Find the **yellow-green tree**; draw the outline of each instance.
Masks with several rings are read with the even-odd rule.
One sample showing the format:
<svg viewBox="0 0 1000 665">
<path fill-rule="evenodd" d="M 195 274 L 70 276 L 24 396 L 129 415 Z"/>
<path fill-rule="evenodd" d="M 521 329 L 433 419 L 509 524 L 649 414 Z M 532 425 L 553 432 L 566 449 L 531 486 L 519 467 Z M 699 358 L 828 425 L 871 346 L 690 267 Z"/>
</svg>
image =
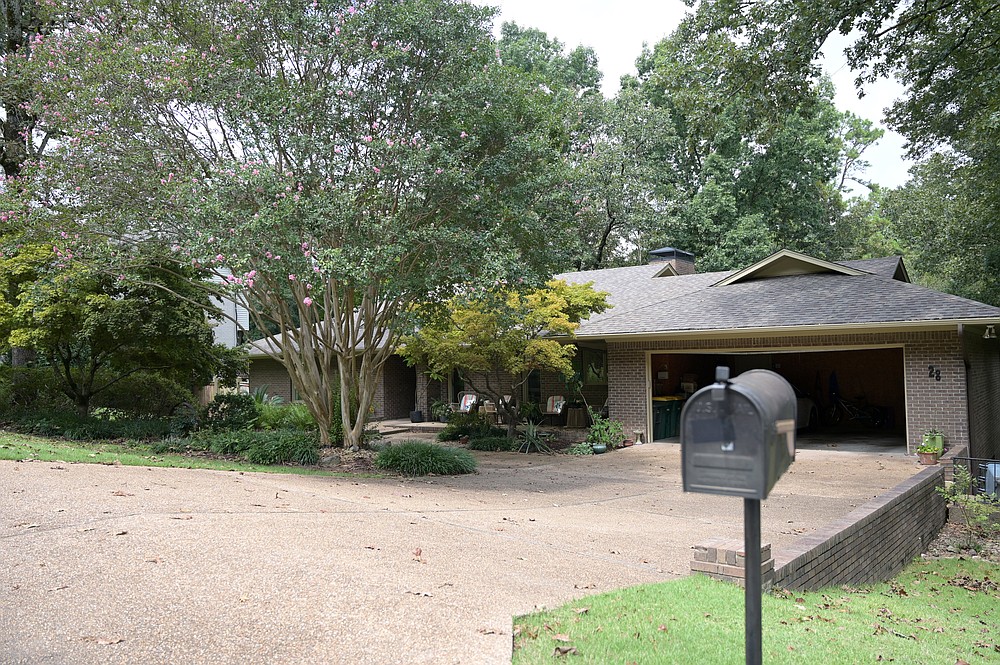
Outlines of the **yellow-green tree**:
<svg viewBox="0 0 1000 665">
<path fill-rule="evenodd" d="M 544 287 L 532 290 L 499 289 L 454 297 L 441 312 L 415 334 L 405 337 L 400 352 L 411 364 L 426 365 L 432 378 L 444 378 L 456 369 L 465 383 L 477 392 L 492 399 L 506 419 L 509 435 L 513 436 L 518 417 L 520 390 L 534 369 L 571 375 L 575 347 L 568 343 L 582 321 L 609 308 L 606 292 L 595 291 L 591 282 L 583 284 L 571 284 L 561 280 L 550 280 Z M 504 395 L 510 395 L 513 399 L 503 400 Z"/>
</svg>

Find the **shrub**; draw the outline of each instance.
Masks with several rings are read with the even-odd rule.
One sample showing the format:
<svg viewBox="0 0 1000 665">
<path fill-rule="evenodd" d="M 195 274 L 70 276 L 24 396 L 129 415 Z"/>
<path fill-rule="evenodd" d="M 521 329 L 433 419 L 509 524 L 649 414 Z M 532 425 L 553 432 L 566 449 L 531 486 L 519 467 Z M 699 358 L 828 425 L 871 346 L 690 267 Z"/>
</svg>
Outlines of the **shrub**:
<svg viewBox="0 0 1000 665">
<path fill-rule="evenodd" d="M 257 412 L 253 396 L 241 394 L 222 393 L 217 395 L 213 401 L 207 406 L 201 424 L 202 428 L 218 431 L 228 431 L 248 429 L 254 425 L 257 419 Z"/>
<path fill-rule="evenodd" d="M 90 440 L 123 439 L 148 440 L 163 438 L 169 434 L 171 424 L 167 420 L 156 418 L 137 418 L 122 414 L 106 413 L 104 418 L 94 415 L 84 416 L 73 410 L 22 411 L 13 417 L 12 425 L 17 431 L 44 436 L 60 436 L 73 440 Z"/>
<path fill-rule="evenodd" d="M 298 430 L 275 430 L 267 432 L 255 432 L 251 446 L 246 453 L 246 457 L 249 462 L 256 464 L 273 464 L 296 463 L 302 465 L 314 465 L 319 461 L 318 441 L 315 435 Z"/>
<path fill-rule="evenodd" d="M 470 438 L 466 448 L 481 451 L 513 451 L 518 449 L 519 445 L 518 441 L 505 436 L 492 436 L 484 437 Z"/>
<path fill-rule="evenodd" d="M 306 406 L 300 403 L 285 404 L 264 402 L 257 404 L 258 419 L 256 424 L 259 428 L 267 430 L 280 429 L 315 430 L 317 424 Z"/>
<path fill-rule="evenodd" d="M 567 448 L 564 452 L 570 455 L 593 455 L 594 453 L 593 447 L 591 443 L 584 441 L 575 444 Z"/>
<path fill-rule="evenodd" d="M 27 410 L 69 410 L 74 408 L 72 403 L 60 390 L 50 368 L 10 367 L 0 365 L 0 414 L 8 415 Z"/>
<path fill-rule="evenodd" d="M 376 456 L 374 463 L 377 468 L 389 471 L 394 471 L 411 476 L 416 476 L 432 474 L 439 475 L 455 475 L 475 472 L 477 465 L 475 458 L 466 450 L 441 446 L 423 441 L 407 441 L 387 448 Z"/>
<path fill-rule="evenodd" d="M 169 420 L 170 426 L 169 432 L 171 437 L 180 438 L 187 436 L 192 432 L 197 429 L 199 422 L 199 410 L 193 404 L 185 403 L 177 407 L 174 411 Z"/>
<path fill-rule="evenodd" d="M 207 432 L 199 432 L 187 440 L 189 448 L 207 450 L 216 454 L 242 457 L 255 464 L 273 464 L 296 463 L 304 465 L 314 465 L 319 459 L 317 438 L 315 434 L 296 430 L 222 430 Z"/>
<path fill-rule="evenodd" d="M 466 435 L 472 438 L 498 437 L 506 435 L 506 431 L 493 425 L 483 416 L 476 412 L 469 413 L 455 412 L 449 416 L 448 423 L 437 436 L 439 441 L 455 441 Z"/>
<path fill-rule="evenodd" d="M 600 413 L 592 409 L 589 412 L 593 423 L 588 433 L 587 443 L 596 444 L 605 444 L 609 450 L 614 450 L 621 446 L 625 439 L 624 428 L 623 423 L 603 417 Z"/>
<path fill-rule="evenodd" d="M 171 415 L 179 405 L 195 403 L 196 399 L 192 392 L 180 384 L 164 376 L 151 372 L 138 372 L 115 383 L 110 387 L 94 396 L 91 403 L 95 407 L 105 407 L 141 416 L 162 417 Z"/>
</svg>

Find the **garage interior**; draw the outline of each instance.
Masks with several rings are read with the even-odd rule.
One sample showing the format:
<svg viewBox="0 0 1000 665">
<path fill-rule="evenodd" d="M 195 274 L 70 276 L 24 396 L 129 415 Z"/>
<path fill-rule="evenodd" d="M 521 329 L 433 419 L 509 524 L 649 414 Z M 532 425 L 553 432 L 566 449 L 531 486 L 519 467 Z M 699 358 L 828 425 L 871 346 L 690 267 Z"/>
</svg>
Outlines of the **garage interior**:
<svg viewBox="0 0 1000 665">
<path fill-rule="evenodd" d="M 780 351 L 761 353 L 650 353 L 651 427 L 652 441 L 677 441 L 679 436 L 680 412 L 686 399 L 695 391 L 713 382 L 716 366 L 729 366 L 733 377 L 751 369 L 769 369 L 786 378 L 798 392 L 800 409 L 815 402 L 814 416 L 800 415 L 798 437 L 801 447 L 841 445 L 858 451 L 865 446 L 879 447 L 905 446 L 906 419 L 902 348 L 799 351 Z M 831 393 L 838 393 L 847 406 L 838 406 Z"/>
</svg>

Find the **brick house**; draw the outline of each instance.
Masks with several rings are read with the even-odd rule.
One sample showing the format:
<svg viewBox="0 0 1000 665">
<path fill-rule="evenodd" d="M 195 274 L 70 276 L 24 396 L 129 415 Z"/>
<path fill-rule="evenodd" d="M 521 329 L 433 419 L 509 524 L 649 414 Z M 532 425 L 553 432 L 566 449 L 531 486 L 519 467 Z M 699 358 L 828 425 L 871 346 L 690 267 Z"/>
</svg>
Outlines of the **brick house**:
<svg viewBox="0 0 1000 665">
<path fill-rule="evenodd" d="M 716 365 L 729 365 L 735 374 L 754 368 L 774 369 L 823 407 L 828 406 L 832 376 L 842 396 L 854 400 L 860 396 L 886 414 L 878 434 L 898 436 L 912 452 L 926 429 L 941 429 L 950 448 L 969 446 L 973 456 L 1000 458 L 1000 308 L 911 284 L 900 256 L 835 263 L 784 250 L 739 271 L 696 273 L 693 255 L 668 247 L 651 253 L 648 265 L 559 274 L 555 277 L 576 283 L 593 282 L 596 289 L 608 292 L 613 308 L 584 322 L 576 333 L 576 368 L 584 379 L 583 393 L 591 406 L 607 405 L 609 416 L 624 423 L 627 432 L 640 431 L 646 441 L 654 440 L 654 405 L 711 383 Z M 406 418 L 415 407 L 428 417 L 434 400 L 454 402 L 463 385 L 457 374 L 447 381 L 435 382 L 394 355 L 385 368 L 375 405 L 375 419 Z M 294 399 L 288 375 L 280 364 L 259 352 L 251 354 L 250 389 L 266 384 L 270 392 Z M 520 399 L 542 405 L 553 394 L 573 398 L 562 377 L 544 373 L 531 376 Z"/>
<path fill-rule="evenodd" d="M 609 415 L 625 424 L 626 431 L 639 430 L 651 435 L 655 400 L 684 395 L 713 381 L 715 365 L 728 364 L 735 374 L 754 368 L 773 369 L 824 406 L 834 385 L 845 398 L 863 397 L 886 415 L 882 433 L 899 435 L 912 453 L 925 429 L 941 429 L 950 448 L 969 446 L 973 456 L 1000 458 L 1000 342 L 995 331 L 1000 327 L 1000 308 L 928 289 L 910 282 L 900 257 L 833 263 L 785 250 L 739 271 L 696 273 L 693 255 L 669 247 L 650 253 L 650 264 L 557 275 L 571 282 L 593 282 L 596 289 L 609 292 L 613 308 L 586 321 L 577 332 L 577 344 L 606 355 Z"/>
</svg>

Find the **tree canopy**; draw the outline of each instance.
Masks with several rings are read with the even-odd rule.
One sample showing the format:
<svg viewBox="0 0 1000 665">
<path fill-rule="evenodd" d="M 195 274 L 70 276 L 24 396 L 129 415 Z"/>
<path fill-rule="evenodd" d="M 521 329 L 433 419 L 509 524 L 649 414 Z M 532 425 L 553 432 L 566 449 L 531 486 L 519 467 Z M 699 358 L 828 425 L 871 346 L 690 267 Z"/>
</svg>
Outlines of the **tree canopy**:
<svg viewBox="0 0 1000 665">
<path fill-rule="evenodd" d="M 30 57 L 19 63 L 21 76 L 35 85 L 31 110 L 40 124 L 66 136 L 57 149 L 32 166 L 33 197 L 45 203 L 31 214 L 39 226 L 67 233 L 74 256 L 110 266 L 131 261 L 131 245 L 170 245 L 177 263 L 207 267 L 225 278 L 224 288 L 247 305 L 260 330 L 278 327 L 277 348 L 267 348 L 286 365 L 296 387 L 325 432 L 332 413 L 330 386 L 339 380 L 347 444 L 359 442 L 381 368 L 411 322 L 412 304 L 449 296 L 456 283 L 537 280 L 550 272 L 544 202 L 558 187 L 560 149 L 565 140 L 556 98 L 519 72 L 499 62 L 489 28 L 492 11 L 454 0 L 301 3 L 274 0 L 252 3 L 205 0 L 194 4 L 90 1 L 77 27 L 37 41 Z"/>
<path fill-rule="evenodd" d="M 490 397 L 506 417 L 511 435 L 518 420 L 519 396 L 532 371 L 545 371 L 571 376 L 573 372 L 571 361 L 576 348 L 566 342 L 585 319 L 608 308 L 607 293 L 595 291 L 591 283 L 571 284 L 561 280 L 551 280 L 543 287 L 525 293 L 509 288 L 455 296 L 445 308 L 412 335 L 403 338 L 400 352 L 409 363 L 426 366 L 431 376 L 441 379 L 457 370 L 465 383 L 477 392 Z"/>
<path fill-rule="evenodd" d="M 854 39 L 846 54 L 862 95 L 864 85 L 884 76 L 895 76 L 907 90 L 887 111 L 886 122 L 905 137 L 911 158 L 923 160 L 914 171 L 914 180 L 895 193 L 884 193 L 887 204 L 877 209 L 892 222 L 900 239 L 908 237 L 911 228 L 920 229 L 918 238 L 902 246 L 925 268 L 917 271 L 938 287 L 1000 305 L 1000 278 L 995 268 L 1000 251 L 1000 237 L 994 224 L 1000 213 L 1000 191 L 996 176 L 1000 163 L 1000 123 L 996 122 L 1000 98 L 995 76 L 1000 67 L 1000 5 L 982 0 L 886 0 L 878 2 L 833 1 L 806 5 L 792 0 L 737 2 L 733 0 L 701 0 L 689 28 L 702 35 L 726 35 L 742 42 L 742 53 L 759 55 L 751 68 L 747 58 L 732 61 L 732 77 L 737 84 L 753 86 L 754 72 L 763 67 L 778 81 L 795 82 L 816 75 L 816 60 L 829 36 L 837 31 Z M 801 88 L 777 85 L 791 99 L 800 99 Z M 947 255 L 957 251 L 963 258 L 946 261 L 932 259 L 932 254 Z M 939 232 L 932 232 L 925 219 L 917 222 L 925 208 Z M 927 241 L 938 243 L 934 252 L 928 251 Z"/>
</svg>

